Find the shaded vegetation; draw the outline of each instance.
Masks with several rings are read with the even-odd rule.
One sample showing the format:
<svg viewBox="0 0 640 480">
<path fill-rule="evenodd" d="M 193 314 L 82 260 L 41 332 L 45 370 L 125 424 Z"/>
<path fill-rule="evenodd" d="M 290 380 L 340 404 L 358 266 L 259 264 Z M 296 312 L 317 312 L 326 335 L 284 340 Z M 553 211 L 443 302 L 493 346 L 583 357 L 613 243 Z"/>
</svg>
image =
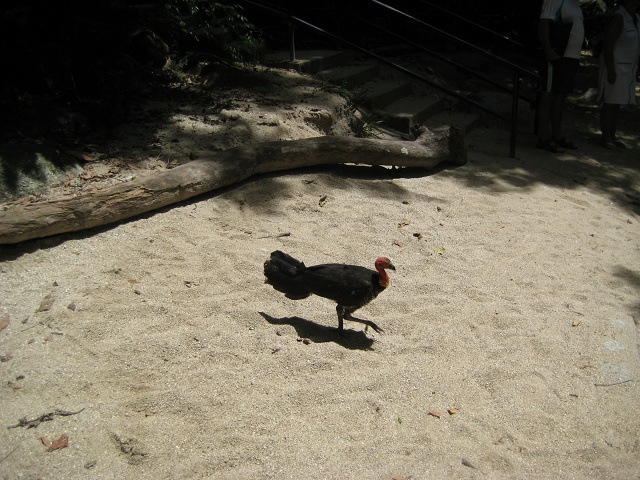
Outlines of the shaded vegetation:
<svg viewBox="0 0 640 480">
<path fill-rule="evenodd" d="M 252 25 L 242 12 L 242 7 L 234 4 L 193 0 L 172 0 L 143 4 L 134 0 L 99 0 L 88 2 L 77 0 L 50 2 L 39 0 L 5 2 L 0 10 L 3 27 L 0 31 L 0 40 L 5 47 L 0 54 L 0 60 L 5 67 L 0 85 L 3 132 L 14 131 L 31 126 L 41 117 L 62 117 L 69 128 L 79 128 L 90 119 L 97 117 L 104 123 L 118 120 L 126 114 L 126 105 L 131 97 L 155 81 L 165 82 L 176 72 L 201 70 L 207 66 L 238 61 L 254 61 L 259 53 L 261 42 Z M 60 109 L 73 111 L 61 115 Z"/>
<path fill-rule="evenodd" d="M 37 0 L 3 2 L 0 12 L 3 27 L 0 31 L 0 40 L 5 47 L 0 53 L 4 74 L 0 80 L 2 132 L 21 131 L 48 117 L 59 119 L 54 127 L 76 130 L 91 122 L 109 125 L 125 118 L 130 98 L 154 82 L 166 82 L 178 73 L 207 74 L 217 70 L 224 63 L 259 60 L 266 42 L 270 48 L 287 48 L 286 23 L 282 17 L 243 1 L 168 0 L 145 2 L 138 0 L 64 0 L 57 2 Z M 532 48 L 536 48 L 535 25 L 542 1 L 527 0 L 466 2 L 457 0 L 446 1 L 396 0 L 387 2 L 419 17 L 428 18 L 431 23 L 473 42 L 483 42 L 482 33 L 442 16 L 441 7 Z M 319 2 L 311 7 L 303 2 L 274 1 L 268 3 L 284 8 L 291 6 L 292 12 L 319 24 L 352 38 L 357 36 L 370 47 L 386 40 L 376 33 L 376 39 L 365 28 L 352 21 L 349 12 L 372 19 L 382 15 L 388 21 L 415 40 L 432 41 L 424 31 L 405 31 L 403 22 L 375 8 L 370 1 L 360 0 Z M 593 45 L 602 31 L 607 0 L 581 0 L 587 27 L 587 45 Z M 306 31 L 297 37 L 300 49 L 312 45 L 314 35 Z"/>
</svg>

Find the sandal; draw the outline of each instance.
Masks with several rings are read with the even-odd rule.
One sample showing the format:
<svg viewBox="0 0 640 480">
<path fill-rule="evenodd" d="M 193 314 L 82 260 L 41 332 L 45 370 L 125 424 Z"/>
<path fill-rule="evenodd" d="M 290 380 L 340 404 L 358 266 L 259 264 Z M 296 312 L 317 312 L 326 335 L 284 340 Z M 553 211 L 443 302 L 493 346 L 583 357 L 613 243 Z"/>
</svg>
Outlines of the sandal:
<svg viewBox="0 0 640 480">
<path fill-rule="evenodd" d="M 563 137 L 559 139 L 554 139 L 554 142 L 561 147 L 564 148 L 572 150 L 577 150 L 578 146 L 574 143 L 571 141 L 566 139 L 566 137 Z"/>
<path fill-rule="evenodd" d="M 560 147 L 551 141 L 550 140 L 546 141 L 539 140 L 535 147 L 541 149 L 545 150 L 552 153 L 564 153 L 564 149 Z"/>
</svg>

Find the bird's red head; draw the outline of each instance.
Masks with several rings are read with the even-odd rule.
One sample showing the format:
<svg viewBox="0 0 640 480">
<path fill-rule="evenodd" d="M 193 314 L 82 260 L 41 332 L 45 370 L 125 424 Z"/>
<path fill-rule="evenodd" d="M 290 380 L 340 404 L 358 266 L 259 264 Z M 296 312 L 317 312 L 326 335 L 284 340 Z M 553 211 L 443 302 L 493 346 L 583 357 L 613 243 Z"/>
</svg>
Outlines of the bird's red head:
<svg viewBox="0 0 640 480">
<path fill-rule="evenodd" d="M 380 285 L 384 287 L 388 287 L 390 283 L 389 277 L 385 269 L 390 269 L 395 271 L 395 267 L 389 259 L 385 257 L 379 257 L 375 263 L 375 269 L 379 272 L 380 276 L 380 282 L 379 280 Z"/>
</svg>

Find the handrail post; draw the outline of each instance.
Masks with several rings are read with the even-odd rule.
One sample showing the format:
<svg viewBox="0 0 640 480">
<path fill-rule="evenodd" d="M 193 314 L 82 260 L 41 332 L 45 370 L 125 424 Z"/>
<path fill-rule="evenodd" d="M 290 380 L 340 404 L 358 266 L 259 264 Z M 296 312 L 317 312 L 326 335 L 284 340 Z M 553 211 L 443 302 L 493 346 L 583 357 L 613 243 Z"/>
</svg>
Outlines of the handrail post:
<svg viewBox="0 0 640 480">
<path fill-rule="evenodd" d="M 288 0 L 287 3 L 288 29 L 288 35 L 290 55 L 290 62 L 296 62 L 295 47 L 294 29 L 293 16 L 291 6 L 291 0 Z"/>
<path fill-rule="evenodd" d="M 514 70 L 513 75 L 513 95 L 512 99 L 511 120 L 510 150 L 510 158 L 515 158 L 516 148 L 516 138 L 518 119 L 519 88 L 520 77 L 518 72 Z"/>
</svg>

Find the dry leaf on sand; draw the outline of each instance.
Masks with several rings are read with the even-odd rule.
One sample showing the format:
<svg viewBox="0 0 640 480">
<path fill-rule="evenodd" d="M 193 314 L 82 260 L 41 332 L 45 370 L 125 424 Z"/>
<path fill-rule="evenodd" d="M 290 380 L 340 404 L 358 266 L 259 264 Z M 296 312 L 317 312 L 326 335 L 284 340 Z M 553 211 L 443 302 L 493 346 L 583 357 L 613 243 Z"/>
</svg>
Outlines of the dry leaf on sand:
<svg viewBox="0 0 640 480">
<path fill-rule="evenodd" d="M 48 450 L 49 452 L 67 447 L 69 443 L 69 439 L 67 433 L 63 433 L 60 438 L 52 442 L 48 446 Z M 43 439 L 43 444 L 44 442 L 44 437 L 42 437 Z"/>
<path fill-rule="evenodd" d="M 0 331 L 1 331 L 7 327 L 9 325 L 10 321 L 10 316 L 7 314 L 0 318 Z"/>
</svg>

